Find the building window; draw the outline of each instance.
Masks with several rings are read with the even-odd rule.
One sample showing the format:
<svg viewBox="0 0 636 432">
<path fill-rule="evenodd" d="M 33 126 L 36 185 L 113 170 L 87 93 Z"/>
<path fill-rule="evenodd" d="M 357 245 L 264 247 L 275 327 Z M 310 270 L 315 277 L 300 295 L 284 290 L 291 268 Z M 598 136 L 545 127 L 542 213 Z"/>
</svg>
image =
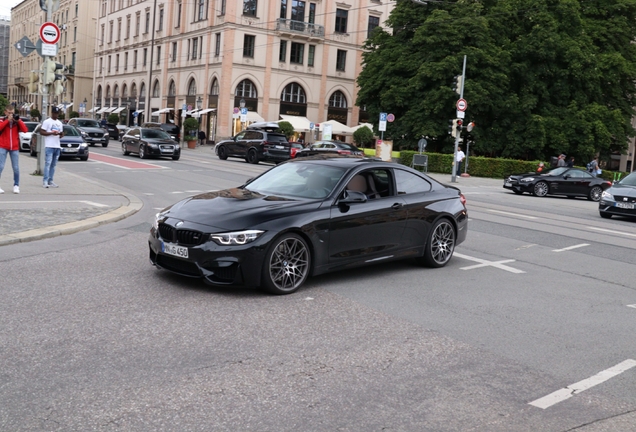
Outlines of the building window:
<svg viewBox="0 0 636 432">
<path fill-rule="evenodd" d="M 344 95 L 341 91 L 337 91 L 332 94 L 332 95 L 329 100 L 329 107 L 343 108 L 347 108 L 347 103 L 346 99 Z"/>
<path fill-rule="evenodd" d="M 306 104 L 306 96 L 304 91 L 301 86 L 295 83 L 292 83 L 285 87 L 281 95 L 281 100 L 285 102 L 299 103 Z"/>
<path fill-rule="evenodd" d="M 139 36 L 140 30 L 140 15 L 138 12 L 136 15 L 136 25 L 135 36 Z"/>
<path fill-rule="evenodd" d="M 282 19 L 286 19 L 287 13 L 287 0 L 281 0 L 281 5 L 280 18 Z"/>
<path fill-rule="evenodd" d="M 160 94 L 160 87 L 159 82 L 160 81 L 156 80 L 153 87 L 152 93 L 152 97 L 154 98 L 158 98 Z"/>
<path fill-rule="evenodd" d="M 280 41 L 279 60 L 281 62 L 285 62 L 286 60 L 286 55 L 287 41 L 283 40 Z"/>
<path fill-rule="evenodd" d="M 187 94 L 190 96 L 195 96 L 196 94 L 196 81 L 193 79 L 189 82 Z"/>
<path fill-rule="evenodd" d="M 221 44 L 221 33 L 216 33 L 215 36 L 215 56 L 218 57 L 220 56 Z"/>
<path fill-rule="evenodd" d="M 219 84 L 217 79 L 215 78 L 213 81 L 210 94 L 218 96 L 219 94 Z"/>
<path fill-rule="evenodd" d="M 108 56 L 107 69 L 107 73 L 110 73 L 111 71 L 111 60 L 112 60 L 110 55 Z"/>
<path fill-rule="evenodd" d="M 243 15 L 253 16 L 256 17 L 257 4 L 257 0 L 243 0 Z"/>
<path fill-rule="evenodd" d="M 305 8 L 305 1 L 293 0 L 292 1 L 291 16 L 291 20 L 300 22 L 304 22 Z"/>
<path fill-rule="evenodd" d="M 133 69 L 135 69 L 137 68 L 138 56 L 138 52 L 139 51 L 135 50 L 133 52 Z"/>
<path fill-rule="evenodd" d="M 73 42 L 77 42 L 77 27 L 74 27 L 73 38 Z"/>
<path fill-rule="evenodd" d="M 243 56 L 245 57 L 249 57 L 253 58 L 254 56 L 255 42 L 255 36 L 251 35 L 245 35 L 244 38 Z"/>
<path fill-rule="evenodd" d="M 76 3 L 75 6 L 75 18 L 79 17 L 78 16 L 78 3 Z"/>
<path fill-rule="evenodd" d="M 347 27 L 348 11 L 346 10 L 340 9 L 336 9 L 335 31 L 339 33 L 347 33 Z"/>
<path fill-rule="evenodd" d="M 164 10 L 162 7 L 159 11 L 159 19 L 158 30 L 156 31 L 162 31 L 163 29 L 164 14 Z"/>
<path fill-rule="evenodd" d="M 105 30 L 105 24 L 102 24 L 101 27 L 101 32 L 100 45 L 102 45 L 104 44 Z"/>
<path fill-rule="evenodd" d="M 126 38 L 127 40 L 130 36 L 131 24 L 131 19 L 130 15 L 127 16 L 126 29 Z"/>
<path fill-rule="evenodd" d="M 113 39 L 114 23 L 113 21 L 110 21 L 109 26 L 109 43 L 112 43 Z"/>
<path fill-rule="evenodd" d="M 193 38 L 191 42 L 191 59 L 197 59 L 198 49 L 198 38 Z"/>
<path fill-rule="evenodd" d="M 76 64 L 76 52 L 72 52 L 71 55 L 72 56 L 71 65 L 72 65 L 74 70 L 75 70 Z"/>
<path fill-rule="evenodd" d="M 107 11 L 106 6 L 107 8 L 107 4 L 106 1 L 103 1 L 102 4 L 101 17 L 107 16 L 106 15 Z"/>
<path fill-rule="evenodd" d="M 119 63 L 120 55 L 118 54 L 116 54 L 115 61 L 115 71 L 117 72 L 119 69 Z"/>
<path fill-rule="evenodd" d="M 176 88 L 175 84 L 173 80 L 171 80 L 169 85 L 169 89 L 168 96 L 172 96 L 172 97 L 176 96 Z"/>
<path fill-rule="evenodd" d="M 258 96 L 256 89 L 254 85 L 251 81 L 246 79 L 240 82 L 237 86 L 235 92 L 235 96 L 239 97 L 248 98 L 257 98 Z"/>
<path fill-rule="evenodd" d="M 175 28 L 179 28 L 180 26 L 181 17 L 182 9 L 182 4 L 180 1 L 177 6 L 177 11 L 176 18 L 177 22 L 176 23 Z"/>
<path fill-rule="evenodd" d="M 290 63 L 303 64 L 304 50 L 304 44 L 303 44 L 292 42 L 291 46 L 290 59 Z"/>
<path fill-rule="evenodd" d="M 150 23 L 150 12 L 148 11 L 146 11 L 145 18 L 145 32 L 143 33 L 149 33 Z"/>
<path fill-rule="evenodd" d="M 220 14 L 221 16 L 225 15 L 226 11 L 226 0 L 221 0 Z"/>
<path fill-rule="evenodd" d="M 161 55 L 161 46 L 157 46 L 157 57 L 156 64 L 159 65 L 160 65 Z"/>
<path fill-rule="evenodd" d="M 127 70 L 128 68 L 129 53 L 127 51 L 124 55 L 124 70 Z"/>
<path fill-rule="evenodd" d="M 345 71 L 346 61 L 346 53 L 348 53 L 344 50 L 337 50 L 336 69 L 338 71 Z"/>
<path fill-rule="evenodd" d="M 316 12 L 316 4 L 314 3 L 310 3 L 309 7 L 309 11 L 308 22 L 312 24 L 316 23 L 315 22 Z"/>
<path fill-rule="evenodd" d="M 374 29 L 379 26 L 380 22 L 380 21 L 379 17 L 371 16 L 369 16 L 368 27 L 367 38 L 371 37 L 371 35 Z"/>
<path fill-rule="evenodd" d="M 172 45 L 172 62 L 176 62 L 177 58 L 177 42 L 173 42 Z"/>
<path fill-rule="evenodd" d="M 143 53 L 142 66 L 144 66 L 144 68 L 147 64 L 147 59 L 148 49 L 146 48 L 143 49 Z"/>
<path fill-rule="evenodd" d="M 103 57 L 100 57 L 99 62 L 99 74 L 102 75 L 103 75 L 104 71 L 103 70 Z"/>
<path fill-rule="evenodd" d="M 198 0 L 198 4 L 197 9 L 198 9 L 197 16 L 199 21 L 203 20 L 207 18 L 206 13 L 207 8 L 205 2 L 206 4 L 206 0 Z"/>
<path fill-rule="evenodd" d="M 120 41 L 121 39 L 121 29 L 122 27 L 121 18 L 118 19 L 117 34 L 117 39 L 115 40 Z"/>
<path fill-rule="evenodd" d="M 308 50 L 308 66 L 312 67 L 314 66 L 315 50 L 316 46 L 314 45 L 309 45 Z"/>
</svg>

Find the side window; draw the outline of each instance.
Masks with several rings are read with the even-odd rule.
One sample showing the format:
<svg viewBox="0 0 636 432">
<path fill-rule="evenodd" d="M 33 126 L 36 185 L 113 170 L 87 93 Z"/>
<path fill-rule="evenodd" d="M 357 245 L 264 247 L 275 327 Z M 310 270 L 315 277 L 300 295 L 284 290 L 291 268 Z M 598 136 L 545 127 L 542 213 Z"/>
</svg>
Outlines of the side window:
<svg viewBox="0 0 636 432">
<path fill-rule="evenodd" d="M 140 133 L 141 132 L 137 129 L 135 129 L 131 131 L 130 135 L 132 135 L 134 137 L 138 138 Z"/>
<path fill-rule="evenodd" d="M 235 136 L 235 139 L 236 141 L 244 139 L 245 135 L 246 135 L 246 131 L 244 131 L 240 133 Z"/>
<path fill-rule="evenodd" d="M 409 194 L 416 193 L 427 192 L 431 190 L 431 185 L 427 181 L 420 177 L 414 174 L 400 169 L 396 169 L 395 173 L 397 189 L 397 194 Z"/>
</svg>

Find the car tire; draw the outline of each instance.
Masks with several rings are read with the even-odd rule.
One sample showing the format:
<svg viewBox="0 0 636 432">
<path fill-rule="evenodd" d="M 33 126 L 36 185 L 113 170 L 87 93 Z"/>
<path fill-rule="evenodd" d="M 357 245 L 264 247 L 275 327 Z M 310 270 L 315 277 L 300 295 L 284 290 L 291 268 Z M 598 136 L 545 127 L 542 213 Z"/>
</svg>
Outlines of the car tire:
<svg viewBox="0 0 636 432">
<path fill-rule="evenodd" d="M 430 232 L 430 236 L 426 245 L 424 256 L 418 259 L 418 263 L 429 267 L 438 268 L 445 266 L 452 257 L 456 243 L 456 234 L 454 226 L 449 220 L 444 218 L 437 221 L 433 226 Z"/>
<path fill-rule="evenodd" d="M 85 156 L 78 158 L 82 161 L 86 161 L 88 160 L 88 156 Z"/>
<path fill-rule="evenodd" d="M 590 189 L 588 196 L 589 201 L 590 200 L 596 202 L 600 201 L 603 191 L 601 187 L 599 186 L 595 186 Z"/>
<path fill-rule="evenodd" d="M 108 147 L 108 143 L 109 144 L 107 141 L 106 143 L 102 143 L 102 147 Z"/>
<path fill-rule="evenodd" d="M 523 192 L 518 190 L 513 189 L 513 192 L 518 195 L 524 194 L 523 193 Z"/>
<path fill-rule="evenodd" d="M 548 194 L 549 190 L 549 187 L 547 183 L 543 181 L 540 181 L 534 185 L 533 192 L 534 195 L 538 197 L 544 197 Z"/>
<path fill-rule="evenodd" d="M 130 153 L 131 152 L 127 151 L 126 146 L 123 142 L 122 145 L 122 152 L 124 156 L 128 156 Z"/>
<path fill-rule="evenodd" d="M 251 164 L 258 164 L 259 162 L 258 155 L 255 149 L 250 149 L 248 152 L 247 156 L 246 161 Z"/>
<path fill-rule="evenodd" d="M 173 155 L 172 158 L 172 160 L 177 161 L 180 159 L 180 155 Z"/>
<path fill-rule="evenodd" d="M 140 159 L 147 159 L 147 157 L 148 157 L 146 153 L 145 147 L 142 143 L 139 147 L 139 149 L 138 154 Z"/>
<path fill-rule="evenodd" d="M 309 276 L 311 261 L 311 257 L 308 244 L 303 238 L 296 234 L 292 233 L 287 233 L 273 240 L 266 254 L 262 272 L 262 288 L 273 294 L 281 295 L 286 294 L 290 294 L 298 290 L 303 284 Z"/>
<path fill-rule="evenodd" d="M 221 146 L 217 149 L 217 153 L 220 160 L 226 160 L 228 157 L 225 146 Z"/>
<path fill-rule="evenodd" d="M 609 219 L 612 218 L 612 214 L 604 212 L 599 212 L 600 216 L 605 219 Z"/>
</svg>

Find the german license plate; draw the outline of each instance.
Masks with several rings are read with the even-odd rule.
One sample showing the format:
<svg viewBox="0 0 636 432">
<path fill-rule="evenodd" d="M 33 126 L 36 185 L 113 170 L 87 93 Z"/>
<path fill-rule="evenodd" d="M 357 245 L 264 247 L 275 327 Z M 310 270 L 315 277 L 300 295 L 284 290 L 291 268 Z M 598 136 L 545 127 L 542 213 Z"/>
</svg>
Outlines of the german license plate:
<svg viewBox="0 0 636 432">
<path fill-rule="evenodd" d="M 616 207 L 624 209 L 634 209 L 635 207 L 633 203 L 629 203 L 617 202 L 616 205 Z"/>
<path fill-rule="evenodd" d="M 75 151 L 75 149 L 71 148 L 64 148 L 61 150 L 65 153 L 70 153 Z"/>
<path fill-rule="evenodd" d="M 183 258 L 188 258 L 188 248 L 168 243 L 163 243 L 162 241 L 162 252 L 166 254 L 175 256 Z"/>
<path fill-rule="evenodd" d="M 510 187 L 513 185 L 509 182 L 505 182 L 504 186 L 506 187 Z"/>
</svg>

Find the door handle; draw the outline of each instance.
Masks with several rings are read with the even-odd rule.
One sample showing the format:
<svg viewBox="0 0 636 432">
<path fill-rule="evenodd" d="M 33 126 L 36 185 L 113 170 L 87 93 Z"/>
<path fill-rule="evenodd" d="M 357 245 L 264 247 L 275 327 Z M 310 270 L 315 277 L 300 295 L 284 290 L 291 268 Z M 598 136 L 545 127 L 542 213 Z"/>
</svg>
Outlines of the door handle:
<svg viewBox="0 0 636 432">
<path fill-rule="evenodd" d="M 403 203 L 394 203 L 391 207 L 391 208 L 396 210 L 400 209 L 405 206 L 404 205 Z"/>
</svg>

